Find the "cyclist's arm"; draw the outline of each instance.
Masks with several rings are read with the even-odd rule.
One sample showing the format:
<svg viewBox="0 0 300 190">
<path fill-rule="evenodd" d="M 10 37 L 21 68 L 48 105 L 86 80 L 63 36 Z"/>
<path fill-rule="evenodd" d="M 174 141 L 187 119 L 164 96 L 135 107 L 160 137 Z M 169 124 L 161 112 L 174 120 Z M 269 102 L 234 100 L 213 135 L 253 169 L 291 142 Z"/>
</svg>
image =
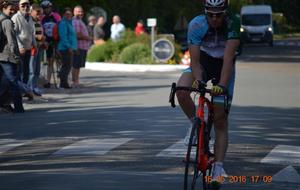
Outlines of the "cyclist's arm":
<svg viewBox="0 0 300 190">
<path fill-rule="evenodd" d="M 221 76 L 219 84 L 223 86 L 227 86 L 230 79 L 233 71 L 233 67 L 234 63 L 233 62 L 235 58 L 235 56 L 236 50 L 237 50 L 240 43 L 240 40 L 238 39 L 231 39 L 226 42 L 226 43 L 224 55 L 223 61 L 223 65 L 222 69 Z"/>
<path fill-rule="evenodd" d="M 201 66 L 199 62 L 200 62 L 200 46 L 191 44 L 189 45 L 189 49 L 191 61 L 192 74 L 195 80 L 203 80 L 202 75 L 202 70 Z"/>
</svg>

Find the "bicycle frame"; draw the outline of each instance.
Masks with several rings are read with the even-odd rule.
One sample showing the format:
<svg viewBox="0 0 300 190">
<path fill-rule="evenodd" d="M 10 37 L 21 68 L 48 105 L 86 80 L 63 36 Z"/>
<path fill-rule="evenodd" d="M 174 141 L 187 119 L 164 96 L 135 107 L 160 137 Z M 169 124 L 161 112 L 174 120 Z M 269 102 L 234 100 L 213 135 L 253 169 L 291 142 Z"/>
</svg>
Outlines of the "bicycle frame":
<svg viewBox="0 0 300 190">
<path fill-rule="evenodd" d="M 210 100 L 204 96 L 208 93 L 209 94 L 212 92 L 208 89 L 202 88 L 180 87 L 176 87 L 176 83 L 173 83 L 169 99 L 172 107 L 176 107 L 174 99 L 176 91 L 182 91 L 195 92 L 199 94 L 198 102 L 198 106 L 196 110 L 196 117 L 192 128 L 186 155 L 184 160 L 186 165 L 185 168 L 184 186 L 184 190 L 189 190 L 187 189 L 195 190 L 196 182 L 197 178 L 202 175 L 202 179 L 203 189 L 206 190 L 208 189 L 208 185 L 206 176 L 211 174 L 211 166 L 215 161 L 214 154 L 210 152 L 209 146 L 210 134 L 213 122 L 214 116 L 213 97 L 212 95 Z M 225 92 L 224 99 L 224 111 L 228 114 L 228 96 Z M 191 157 L 192 147 L 196 151 L 195 162 Z M 193 173 L 191 183 L 188 176 L 190 175 L 189 170 L 190 166 Z M 195 133 L 198 138 L 196 144 L 193 144 L 193 140 Z M 206 119 L 205 110 L 206 106 L 208 110 L 207 118 Z"/>
<path fill-rule="evenodd" d="M 200 142 L 197 146 L 197 151 L 199 152 L 198 157 L 198 161 L 197 166 L 198 164 L 198 168 L 201 172 L 205 172 L 211 165 L 214 161 L 214 159 L 209 159 L 214 156 L 210 151 L 209 148 L 210 133 L 213 121 L 214 112 L 213 105 L 213 96 L 211 101 L 207 98 L 205 96 L 206 93 L 211 93 L 210 90 L 206 89 L 199 89 L 188 87 L 176 87 L 176 83 L 173 83 L 169 99 L 169 103 L 170 102 L 172 107 L 176 107 L 175 102 L 174 100 L 176 91 L 183 90 L 185 91 L 196 92 L 200 94 L 198 101 L 198 106 L 196 112 L 196 118 L 199 118 L 200 120 L 199 126 L 197 132 L 198 142 Z M 208 113 L 207 122 L 206 124 L 205 117 L 205 105 L 206 105 L 208 109 Z M 205 137 L 204 141 L 200 138 Z"/>
<path fill-rule="evenodd" d="M 214 155 L 210 152 L 209 148 L 210 132 L 213 119 L 213 112 L 214 112 L 212 103 L 209 99 L 205 97 L 205 93 L 201 93 L 198 100 L 198 107 L 196 113 L 196 117 L 200 119 L 200 125 L 198 129 L 198 136 L 197 134 L 199 144 L 197 145 L 197 149 L 199 153 L 198 156 L 198 161 L 197 166 L 198 164 L 198 169 L 202 172 L 206 172 L 206 171 L 211 165 L 214 161 L 214 159 L 209 159 Z M 207 106 L 208 110 L 207 122 L 206 123 L 205 116 L 205 105 Z M 203 140 L 200 138 L 204 138 Z"/>
</svg>

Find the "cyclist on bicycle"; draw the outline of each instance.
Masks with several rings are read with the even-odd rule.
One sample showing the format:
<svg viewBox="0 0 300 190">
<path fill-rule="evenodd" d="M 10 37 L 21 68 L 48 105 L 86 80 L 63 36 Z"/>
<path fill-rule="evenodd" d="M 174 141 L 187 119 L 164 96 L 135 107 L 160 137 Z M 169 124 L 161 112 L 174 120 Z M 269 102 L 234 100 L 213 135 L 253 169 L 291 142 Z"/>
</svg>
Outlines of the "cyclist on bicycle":
<svg viewBox="0 0 300 190">
<path fill-rule="evenodd" d="M 48 47 L 46 51 L 47 60 L 48 64 L 47 71 L 47 83 L 43 86 L 46 88 L 50 88 L 51 86 L 50 82 L 51 80 L 51 76 L 53 72 L 53 59 L 55 52 L 54 53 L 57 44 L 57 40 L 53 37 L 54 32 L 54 28 L 57 27 L 57 26 L 61 19 L 60 15 L 52 10 L 52 4 L 49 0 L 44 0 L 40 5 L 43 9 L 44 13 L 44 17 L 42 19 L 42 25 L 45 33 L 46 39 L 47 44 L 48 42 Z"/>
<path fill-rule="evenodd" d="M 188 38 L 189 50 L 191 58 L 191 67 L 185 70 L 182 74 L 177 85 L 190 87 L 195 83 L 201 86 L 206 86 L 207 81 L 215 78 L 217 83 L 212 86 L 212 94 L 214 97 L 214 126 L 216 137 L 214 148 L 215 157 L 216 161 L 213 168 L 212 177 L 213 181 L 218 183 L 219 178 L 224 172 L 223 167 L 223 163 L 227 149 L 228 143 L 228 114 L 225 113 L 224 106 L 224 97 L 221 95 L 228 91 L 229 104 L 231 103 L 233 92 L 235 76 L 235 62 L 236 52 L 240 44 L 240 23 L 239 19 L 228 11 L 228 0 L 204 0 L 205 14 L 197 16 L 189 23 L 188 34 Z M 180 105 L 187 117 L 193 122 L 195 115 L 195 106 L 189 92 L 183 91 L 178 91 L 176 94 Z M 188 133 L 185 139 L 185 144 L 188 144 L 191 128 L 189 128 Z"/>
</svg>

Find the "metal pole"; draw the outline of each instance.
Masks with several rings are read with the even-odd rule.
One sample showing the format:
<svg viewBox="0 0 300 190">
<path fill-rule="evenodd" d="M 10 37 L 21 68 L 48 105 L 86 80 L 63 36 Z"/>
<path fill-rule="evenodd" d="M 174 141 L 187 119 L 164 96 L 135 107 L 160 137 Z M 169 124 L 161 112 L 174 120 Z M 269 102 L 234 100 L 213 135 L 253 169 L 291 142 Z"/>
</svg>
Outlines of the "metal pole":
<svg viewBox="0 0 300 190">
<path fill-rule="evenodd" d="M 155 37 L 155 33 L 153 25 L 151 28 L 151 48 L 152 60 L 154 60 L 154 48 L 153 50 L 154 47 L 153 46 Z"/>
</svg>

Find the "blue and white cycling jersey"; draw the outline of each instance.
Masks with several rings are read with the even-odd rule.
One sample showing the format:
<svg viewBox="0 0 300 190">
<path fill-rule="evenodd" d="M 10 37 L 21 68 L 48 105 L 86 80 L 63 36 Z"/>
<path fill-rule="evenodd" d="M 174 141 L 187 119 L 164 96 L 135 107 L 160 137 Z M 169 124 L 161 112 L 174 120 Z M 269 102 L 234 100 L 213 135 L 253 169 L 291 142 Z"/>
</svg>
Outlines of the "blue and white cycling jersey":
<svg viewBox="0 0 300 190">
<path fill-rule="evenodd" d="M 207 19 L 205 15 L 200 15 L 196 17 L 189 23 L 188 34 L 188 45 L 194 45 L 199 46 L 200 50 L 205 54 L 201 54 L 200 58 L 202 61 L 202 65 L 206 71 L 216 79 L 220 79 L 220 77 L 225 49 L 226 41 L 232 39 L 240 39 L 240 23 L 239 18 L 228 13 L 226 16 L 223 27 L 217 29 L 211 28 L 209 26 Z M 229 104 L 231 104 L 232 99 L 234 91 L 235 75 L 235 69 L 232 74 L 227 87 L 229 95 Z M 216 96 L 214 100 L 215 103 L 224 103 L 224 96 Z M 192 71 L 191 67 L 183 71 L 186 73 L 191 73 Z M 218 70 L 217 74 L 212 71 Z M 209 81 L 212 78 L 208 78 Z"/>
<path fill-rule="evenodd" d="M 239 18 L 229 13 L 228 14 L 225 19 L 225 23 L 224 27 L 217 29 L 209 28 L 208 22 L 205 15 L 200 15 L 196 17 L 189 23 L 188 34 L 188 44 L 191 44 L 200 46 L 201 50 L 205 52 L 209 55 L 215 58 L 223 58 L 224 54 L 225 46 L 227 40 L 232 39 L 240 39 L 240 23 Z"/>
</svg>

